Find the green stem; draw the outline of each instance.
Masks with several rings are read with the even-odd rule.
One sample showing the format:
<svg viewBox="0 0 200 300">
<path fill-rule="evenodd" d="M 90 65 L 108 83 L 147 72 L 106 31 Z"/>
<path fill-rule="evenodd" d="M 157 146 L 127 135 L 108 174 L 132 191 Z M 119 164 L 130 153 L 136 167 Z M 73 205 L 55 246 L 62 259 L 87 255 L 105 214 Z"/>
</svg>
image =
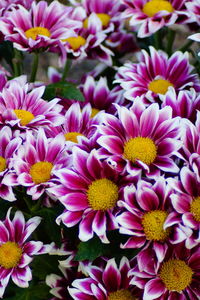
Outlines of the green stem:
<svg viewBox="0 0 200 300">
<path fill-rule="evenodd" d="M 72 61 L 69 59 L 68 58 L 65 64 L 61 80 L 63 83 L 65 81 L 68 73 L 71 67 Z"/>
<path fill-rule="evenodd" d="M 188 50 L 188 48 L 195 42 L 193 40 L 189 40 L 184 46 L 178 49 L 180 51 L 184 52 Z"/>
<path fill-rule="evenodd" d="M 175 38 L 176 33 L 175 31 L 168 28 L 167 42 L 168 40 L 167 44 L 166 53 L 167 51 L 168 55 L 171 55 L 172 53 L 172 49 Z"/>
<path fill-rule="evenodd" d="M 154 47 L 158 50 L 158 49 L 162 49 L 161 35 L 160 32 L 161 34 L 160 30 L 156 32 L 153 36 Z"/>
<path fill-rule="evenodd" d="M 12 60 L 13 65 L 14 77 L 16 77 L 20 76 L 22 72 L 21 68 L 22 64 L 22 56 L 20 52 L 16 49 L 14 49 L 14 58 Z"/>
<path fill-rule="evenodd" d="M 38 53 L 34 53 L 34 57 L 33 61 L 31 74 L 30 78 L 30 82 L 34 82 L 35 81 L 38 68 L 39 60 L 39 55 Z"/>
</svg>

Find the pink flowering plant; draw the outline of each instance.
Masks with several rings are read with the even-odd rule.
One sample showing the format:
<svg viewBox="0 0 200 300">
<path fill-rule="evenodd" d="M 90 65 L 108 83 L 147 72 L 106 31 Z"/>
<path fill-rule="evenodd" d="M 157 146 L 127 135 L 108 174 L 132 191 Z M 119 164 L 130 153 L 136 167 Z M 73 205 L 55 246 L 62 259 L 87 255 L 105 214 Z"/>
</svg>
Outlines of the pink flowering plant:
<svg viewBox="0 0 200 300">
<path fill-rule="evenodd" d="M 0 5 L 0 222 L 0 299 L 13 300 L 200 300 L 200 57 L 200 0 L 26 0 L 1 0 Z"/>
</svg>

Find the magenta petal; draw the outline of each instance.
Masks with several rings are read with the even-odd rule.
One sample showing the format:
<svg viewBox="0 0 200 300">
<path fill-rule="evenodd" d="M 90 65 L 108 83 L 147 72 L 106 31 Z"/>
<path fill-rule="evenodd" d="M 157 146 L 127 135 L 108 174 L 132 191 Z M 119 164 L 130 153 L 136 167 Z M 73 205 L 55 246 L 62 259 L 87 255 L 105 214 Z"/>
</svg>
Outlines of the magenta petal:
<svg viewBox="0 0 200 300">
<path fill-rule="evenodd" d="M 119 154 L 117 155 L 123 154 L 124 149 L 123 148 L 123 144 L 119 137 L 115 136 L 102 136 L 98 139 L 98 143 L 107 150 L 111 153 L 114 154 Z"/>
<path fill-rule="evenodd" d="M 121 280 L 121 276 L 116 264 L 114 257 L 107 262 L 107 264 L 105 270 L 104 270 L 102 278 L 105 285 L 106 289 L 108 292 L 112 292 L 118 290 L 120 287 Z"/>
<path fill-rule="evenodd" d="M 85 242 L 86 241 L 87 241 L 92 238 L 94 234 L 92 229 L 92 225 L 93 219 L 95 215 L 95 212 L 90 212 L 92 213 L 87 214 L 87 216 L 85 216 L 85 217 L 81 222 L 79 226 L 79 238 L 80 240 Z"/>
<path fill-rule="evenodd" d="M 164 293 L 166 288 L 165 287 L 161 280 L 158 277 L 147 282 L 147 284 L 145 286 L 143 300 L 152 300 L 158 298 Z"/>
</svg>

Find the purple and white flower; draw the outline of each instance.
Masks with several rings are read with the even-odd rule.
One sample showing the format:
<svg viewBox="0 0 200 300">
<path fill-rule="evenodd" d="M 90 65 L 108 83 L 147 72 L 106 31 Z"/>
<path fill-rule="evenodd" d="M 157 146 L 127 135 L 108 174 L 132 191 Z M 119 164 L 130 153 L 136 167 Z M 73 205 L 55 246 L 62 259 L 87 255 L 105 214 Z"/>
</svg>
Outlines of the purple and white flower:
<svg viewBox="0 0 200 300">
<path fill-rule="evenodd" d="M 150 46 L 150 55 L 144 50 L 142 50 L 139 56 L 139 63 L 127 63 L 123 66 L 119 68 L 115 82 L 120 84 L 125 92 L 124 97 L 133 102 L 137 96 L 140 96 L 142 101 L 147 104 L 154 102 L 159 102 L 164 99 L 159 96 L 165 95 L 169 89 L 174 88 L 176 92 L 187 89 L 187 90 L 193 87 L 196 91 L 200 91 L 200 82 L 197 75 L 191 73 L 194 68 L 189 64 L 188 53 L 184 53 L 177 51 L 169 58 L 166 53 L 160 50 L 157 50 Z"/>
<path fill-rule="evenodd" d="M 27 240 L 35 229 L 37 228 L 41 221 L 41 217 L 34 217 L 25 222 L 22 212 L 18 211 L 14 214 L 13 220 L 10 219 L 10 215 L 11 209 L 9 209 L 7 213 L 5 221 L 0 221 L 0 297 L 2 298 L 6 287 L 8 284 L 11 277 L 12 281 L 19 287 L 25 288 L 29 286 L 29 282 L 32 278 L 32 274 L 29 265 L 33 259 L 33 255 L 38 255 L 48 253 L 50 249 L 50 245 L 43 245 L 43 243 L 39 241 L 27 241 Z"/>
</svg>

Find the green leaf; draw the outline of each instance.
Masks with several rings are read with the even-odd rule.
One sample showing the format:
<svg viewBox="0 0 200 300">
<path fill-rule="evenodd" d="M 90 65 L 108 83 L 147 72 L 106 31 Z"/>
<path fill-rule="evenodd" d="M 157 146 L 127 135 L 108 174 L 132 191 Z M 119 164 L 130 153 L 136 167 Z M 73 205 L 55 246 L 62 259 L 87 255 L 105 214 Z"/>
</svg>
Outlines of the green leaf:
<svg viewBox="0 0 200 300">
<path fill-rule="evenodd" d="M 59 97 L 71 100 L 84 101 L 85 101 L 84 97 L 80 90 L 79 90 L 75 84 L 67 82 L 56 82 L 58 83 L 54 83 L 47 86 L 44 93 L 43 98 L 47 100 L 50 100 L 56 97 Z"/>
<path fill-rule="evenodd" d="M 128 236 L 122 235 L 116 230 L 113 230 L 108 232 L 108 240 L 111 242 L 108 244 L 103 244 L 99 238 L 95 237 L 87 242 L 80 242 L 77 253 L 74 260 L 80 261 L 87 260 L 92 261 L 101 256 L 105 256 L 109 258 L 115 257 L 117 262 L 119 262 L 124 255 L 130 259 L 131 259 L 141 250 L 139 249 L 121 249 L 120 246 L 122 244 L 127 240 Z"/>
<path fill-rule="evenodd" d="M 48 243 L 53 241 L 54 242 L 59 246 L 61 243 L 61 227 L 57 225 L 56 220 L 57 216 L 61 213 L 60 209 L 61 208 L 56 206 L 52 208 L 43 208 L 38 211 L 37 212 L 37 216 L 41 216 L 42 218 L 42 222 L 40 228 L 39 235 L 40 233 L 39 239 L 43 240 L 43 242 L 48 242 Z"/>
<path fill-rule="evenodd" d="M 95 237 L 87 242 L 81 242 L 78 247 L 78 251 L 75 257 L 75 260 L 81 261 L 86 260 L 92 261 L 96 259 L 98 257 L 102 255 L 103 255 L 105 245 L 101 243 L 100 239 L 96 237 Z"/>
<path fill-rule="evenodd" d="M 62 257 L 55 255 L 42 255 L 38 256 L 35 256 L 33 261 L 31 265 L 33 270 L 33 274 L 34 278 L 38 278 L 40 280 L 45 280 L 46 276 L 52 273 L 58 273 L 60 272 L 58 268 L 58 260 L 62 259 L 60 258 Z M 63 257 L 61 258 L 64 259 Z"/>
<path fill-rule="evenodd" d="M 49 291 L 49 287 L 44 283 L 35 283 L 35 285 L 34 286 L 32 282 L 31 285 L 27 288 L 20 288 L 15 286 L 15 290 L 13 287 L 12 292 L 13 296 L 6 297 L 3 299 L 8 300 L 41 300 L 48 299 L 50 296 Z"/>
</svg>

